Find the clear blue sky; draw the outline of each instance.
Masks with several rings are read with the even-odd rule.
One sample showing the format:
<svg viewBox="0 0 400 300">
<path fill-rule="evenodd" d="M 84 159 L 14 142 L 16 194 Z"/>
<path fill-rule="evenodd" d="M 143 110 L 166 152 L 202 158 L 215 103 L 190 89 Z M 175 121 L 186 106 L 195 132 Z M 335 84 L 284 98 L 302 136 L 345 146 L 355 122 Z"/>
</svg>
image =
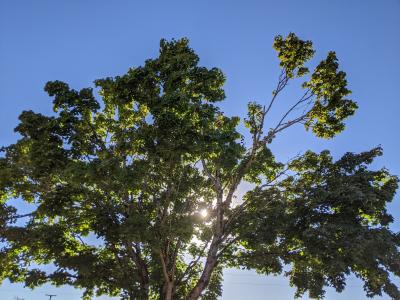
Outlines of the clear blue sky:
<svg viewBox="0 0 400 300">
<path fill-rule="evenodd" d="M 33 1 L 0 0 L 0 145 L 6 145 L 18 139 L 13 132 L 20 111 L 29 109 L 43 113 L 51 113 L 51 101 L 43 91 L 44 82 L 57 79 L 65 81 L 75 88 L 89 87 L 94 79 L 122 74 L 131 66 L 140 65 L 147 58 L 157 56 L 159 39 L 188 37 L 204 65 L 221 67 L 227 78 L 226 88 L 227 99 L 222 106 L 226 114 L 244 116 L 248 100 L 265 102 L 270 95 L 278 75 L 277 58 L 271 47 L 274 35 L 293 31 L 302 38 L 313 40 L 317 53 L 316 59 L 322 59 L 330 49 L 336 51 L 343 69 L 347 72 L 353 99 L 358 101 L 360 109 L 348 122 L 346 131 L 332 141 L 318 140 L 301 128 L 292 129 L 278 138 L 273 146 L 278 158 L 285 159 L 307 149 L 317 151 L 329 148 L 336 157 L 347 151 L 363 151 L 380 144 L 386 153 L 374 166 L 387 166 L 395 174 L 400 175 L 400 120 L 399 116 L 400 106 L 399 92 L 400 84 L 400 0 L 336 0 L 236 1 L 232 0 L 208 1 L 160 1 L 40 0 Z M 283 277 L 267 278 L 258 276 L 251 272 L 228 270 L 225 277 L 223 300 L 293 299 L 293 291 Z M 7 300 L 17 296 L 32 300 L 46 299 L 45 293 L 57 294 L 57 300 L 79 299 L 79 293 L 70 288 L 43 287 L 33 291 L 5 283 L 0 288 L 0 300 Z M 346 291 L 339 295 L 329 289 L 326 299 L 365 299 L 360 282 L 351 277 Z M 400 196 L 389 208 L 397 218 L 394 229 L 400 229 Z M 280 100 L 281 106 L 289 101 L 293 91 L 289 90 Z M 277 105 L 276 116 L 281 108 Z"/>
</svg>

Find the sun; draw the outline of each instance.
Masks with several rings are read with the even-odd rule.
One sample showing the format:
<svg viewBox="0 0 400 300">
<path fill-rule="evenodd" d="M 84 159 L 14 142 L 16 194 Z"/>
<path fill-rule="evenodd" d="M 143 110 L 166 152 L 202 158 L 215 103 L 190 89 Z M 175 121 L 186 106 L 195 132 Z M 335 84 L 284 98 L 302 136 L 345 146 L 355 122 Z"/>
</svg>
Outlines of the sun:
<svg viewBox="0 0 400 300">
<path fill-rule="evenodd" d="M 208 216 L 208 211 L 206 209 L 202 209 L 200 212 L 200 215 L 204 218 Z"/>
</svg>

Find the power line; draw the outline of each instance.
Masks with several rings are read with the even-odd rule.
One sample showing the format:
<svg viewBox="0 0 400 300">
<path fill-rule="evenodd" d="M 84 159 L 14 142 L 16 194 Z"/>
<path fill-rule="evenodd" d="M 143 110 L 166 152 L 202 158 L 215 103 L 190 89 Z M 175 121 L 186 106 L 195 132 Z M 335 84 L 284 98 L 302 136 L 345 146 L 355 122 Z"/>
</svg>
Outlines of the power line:
<svg viewBox="0 0 400 300">
<path fill-rule="evenodd" d="M 49 297 L 49 300 L 52 300 L 52 297 L 56 297 L 58 295 L 52 294 L 47 294 L 45 295 Z"/>
</svg>

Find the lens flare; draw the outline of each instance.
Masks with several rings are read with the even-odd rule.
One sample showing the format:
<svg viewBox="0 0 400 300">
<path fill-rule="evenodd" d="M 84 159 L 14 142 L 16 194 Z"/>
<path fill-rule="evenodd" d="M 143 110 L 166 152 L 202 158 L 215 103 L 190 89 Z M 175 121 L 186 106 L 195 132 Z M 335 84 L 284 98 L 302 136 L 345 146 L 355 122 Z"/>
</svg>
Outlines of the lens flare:
<svg viewBox="0 0 400 300">
<path fill-rule="evenodd" d="M 204 209 L 200 211 L 200 215 L 204 218 L 208 216 L 208 211 L 205 209 Z"/>
</svg>

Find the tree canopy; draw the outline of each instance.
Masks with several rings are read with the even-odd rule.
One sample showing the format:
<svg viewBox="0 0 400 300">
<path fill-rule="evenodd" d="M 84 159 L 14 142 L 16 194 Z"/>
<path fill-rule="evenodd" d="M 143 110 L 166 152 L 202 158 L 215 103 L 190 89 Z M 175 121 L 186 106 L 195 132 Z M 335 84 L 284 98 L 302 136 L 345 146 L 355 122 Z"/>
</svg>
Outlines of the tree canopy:
<svg viewBox="0 0 400 300">
<path fill-rule="evenodd" d="M 2 148 L 0 163 L 0 280 L 23 283 L 33 289 L 47 282 L 57 285 L 70 285 L 84 290 L 83 299 L 104 294 L 129 299 L 215 299 L 222 294 L 222 269 L 228 267 L 253 269 L 262 274 L 285 274 L 297 289 L 296 297 L 308 292 L 311 298 L 323 299 L 325 286 L 331 286 L 339 292 L 345 288 L 347 276 L 352 273 L 363 280 L 366 294 L 370 297 L 384 293 L 395 299 L 400 299 L 400 294 L 390 277 L 400 275 L 399 236 L 388 228 L 393 219 L 385 208 L 395 195 L 398 179 L 385 169 L 370 170 L 369 164 L 383 152 L 379 147 L 359 154 L 347 153 L 336 161 L 327 150 L 320 153 L 309 151 L 287 162 L 278 162 L 269 148 L 275 137 L 290 126 L 301 125 L 320 138 L 332 138 L 346 128 L 344 121 L 356 111 L 358 105 L 350 99 L 345 72 L 340 69 L 335 52 L 330 52 L 311 72 L 307 66 L 315 52 L 311 41 L 303 41 L 291 32 L 287 37 L 277 36 L 274 43 L 281 69 L 277 85 L 268 104 L 248 103 L 248 115 L 243 118 L 226 116 L 217 104 L 225 98 L 223 87 L 225 78 L 220 69 L 199 66 L 199 58 L 190 47 L 187 39 L 161 41 L 158 57 L 146 60 L 143 66 L 131 68 L 125 75 L 94 80 L 95 88 L 73 89 L 61 81 L 49 81 L 44 89 L 53 100 L 54 115 L 48 116 L 30 111 L 23 111 L 15 131 L 21 136 L 16 143 Z M 271 109 L 288 83 L 301 81 L 303 92 L 289 107 L 275 125 L 268 124 Z M 21 216 L 14 203 L 18 197 L 31 206 L 33 211 Z M 238 187 L 243 182 L 251 183 L 251 187 L 242 198 L 236 198 Z M 237 128 L 242 121 L 249 133 L 240 133 Z M 252 136 L 250 142 L 245 141 L 245 134 Z"/>
</svg>

